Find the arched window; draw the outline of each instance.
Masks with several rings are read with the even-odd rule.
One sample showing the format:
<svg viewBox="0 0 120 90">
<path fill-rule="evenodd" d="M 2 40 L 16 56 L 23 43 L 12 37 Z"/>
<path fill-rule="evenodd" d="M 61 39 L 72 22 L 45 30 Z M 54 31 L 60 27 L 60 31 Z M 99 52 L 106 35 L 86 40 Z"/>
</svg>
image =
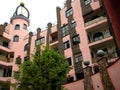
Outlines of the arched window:
<svg viewBox="0 0 120 90">
<path fill-rule="evenodd" d="M 23 29 L 27 30 L 27 25 L 25 24 L 23 24 Z"/>
<path fill-rule="evenodd" d="M 15 30 L 20 30 L 20 25 L 18 24 L 15 25 Z"/>
<path fill-rule="evenodd" d="M 19 40 L 19 35 L 18 37 L 17 35 L 13 37 L 13 42 L 18 42 Z"/>
<path fill-rule="evenodd" d="M 93 37 L 94 41 L 100 40 L 104 38 L 103 33 L 99 32 L 95 33 Z"/>
</svg>

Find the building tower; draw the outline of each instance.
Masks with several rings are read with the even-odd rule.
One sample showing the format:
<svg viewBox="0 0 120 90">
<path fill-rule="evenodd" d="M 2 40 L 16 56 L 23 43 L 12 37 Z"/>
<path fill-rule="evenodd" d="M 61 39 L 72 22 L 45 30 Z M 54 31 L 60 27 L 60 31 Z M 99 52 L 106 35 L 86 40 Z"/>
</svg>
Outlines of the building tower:
<svg viewBox="0 0 120 90">
<path fill-rule="evenodd" d="M 24 3 L 20 3 L 20 4 L 16 9 L 13 15 L 10 20 L 10 31 L 9 31 L 11 39 L 10 45 L 10 49 L 14 52 L 14 59 L 13 64 L 14 62 L 12 72 L 13 72 L 12 75 L 13 76 L 17 73 L 19 72 L 19 63 L 20 65 L 23 61 L 25 56 L 25 48 L 28 43 L 27 44 L 28 40 L 29 39 L 25 39 L 26 37 L 27 35 L 28 37 L 28 27 L 30 23 L 29 18 L 29 13 L 28 9 L 24 6 Z M 13 82 L 12 80 L 13 84 L 15 82 L 12 78 Z"/>
</svg>

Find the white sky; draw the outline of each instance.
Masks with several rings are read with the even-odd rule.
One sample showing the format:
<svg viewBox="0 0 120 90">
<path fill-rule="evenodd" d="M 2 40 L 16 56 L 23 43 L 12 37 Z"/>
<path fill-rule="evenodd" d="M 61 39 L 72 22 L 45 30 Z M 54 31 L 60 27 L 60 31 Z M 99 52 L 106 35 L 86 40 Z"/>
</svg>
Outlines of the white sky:
<svg viewBox="0 0 120 90">
<path fill-rule="evenodd" d="M 2 0 L 0 4 L 0 24 L 4 24 L 2 23 L 6 22 L 10 23 L 10 19 L 15 11 L 17 6 L 20 5 L 20 2 L 24 2 L 26 8 L 29 10 L 30 14 L 30 24 L 29 31 L 31 31 L 35 32 L 38 27 L 42 29 L 46 27 L 47 27 L 47 23 L 49 22 L 54 23 L 56 23 L 57 19 L 56 18 L 56 7 L 58 6 L 62 7 L 65 0 Z"/>
</svg>

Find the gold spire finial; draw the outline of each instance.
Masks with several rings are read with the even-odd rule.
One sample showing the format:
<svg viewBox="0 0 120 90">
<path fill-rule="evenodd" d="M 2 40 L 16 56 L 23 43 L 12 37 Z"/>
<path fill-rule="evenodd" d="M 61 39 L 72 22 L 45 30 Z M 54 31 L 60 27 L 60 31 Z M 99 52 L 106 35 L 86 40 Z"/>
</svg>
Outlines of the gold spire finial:
<svg viewBox="0 0 120 90">
<path fill-rule="evenodd" d="M 22 2 L 19 4 L 22 6 L 24 6 L 24 3 Z"/>
</svg>

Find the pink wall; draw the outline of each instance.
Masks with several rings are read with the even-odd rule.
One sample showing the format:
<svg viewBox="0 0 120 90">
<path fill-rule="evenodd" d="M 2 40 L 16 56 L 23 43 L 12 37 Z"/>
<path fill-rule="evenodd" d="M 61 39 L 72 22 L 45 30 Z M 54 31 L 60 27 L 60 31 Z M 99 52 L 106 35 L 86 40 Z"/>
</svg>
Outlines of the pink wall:
<svg viewBox="0 0 120 90">
<path fill-rule="evenodd" d="M 63 85 L 66 89 L 71 90 L 84 90 L 84 84 L 83 80 L 78 80 L 78 81 L 64 85 Z"/>
<path fill-rule="evenodd" d="M 115 88 L 115 90 L 120 90 L 120 76 L 119 78 L 120 72 L 120 59 L 118 60 L 114 63 L 114 64 L 109 67 L 107 68 L 109 69 L 107 69 L 110 76 L 112 82 Z M 84 90 L 84 82 L 83 84 L 84 79 L 81 80 L 79 80 L 68 84 L 62 85 L 69 90 Z M 102 82 L 100 76 L 100 74 L 98 73 L 91 76 L 91 77 L 93 85 L 94 90 L 104 90 L 103 87 Z"/>
<path fill-rule="evenodd" d="M 113 0 L 115 1 L 111 0 L 103 0 L 103 1 L 105 5 L 105 7 L 107 11 L 111 21 L 114 31 L 116 40 L 117 40 L 117 43 L 120 51 L 120 17 L 119 19 L 120 15 L 120 4 L 119 6 L 120 1 L 118 0 Z"/>
<path fill-rule="evenodd" d="M 108 72 L 112 81 L 114 86 L 115 86 L 115 90 L 120 90 L 120 58 L 118 61 L 108 68 Z"/>
<path fill-rule="evenodd" d="M 92 81 L 94 90 L 104 90 L 103 87 L 102 82 L 100 76 L 100 74 L 98 73 L 96 74 L 91 76 Z"/>
</svg>

